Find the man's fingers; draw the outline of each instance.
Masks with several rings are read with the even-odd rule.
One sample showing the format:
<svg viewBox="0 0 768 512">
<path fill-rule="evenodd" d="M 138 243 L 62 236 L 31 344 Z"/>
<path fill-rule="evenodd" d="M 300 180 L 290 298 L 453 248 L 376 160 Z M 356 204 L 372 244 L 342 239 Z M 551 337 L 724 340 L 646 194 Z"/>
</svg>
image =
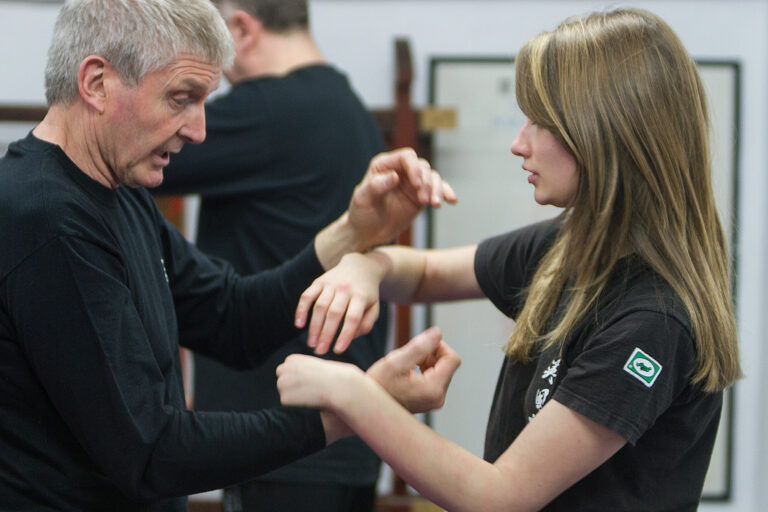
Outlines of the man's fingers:
<svg viewBox="0 0 768 512">
<path fill-rule="evenodd" d="M 343 285 L 336 289 L 333 299 L 325 313 L 323 326 L 319 336 L 317 345 L 315 349 L 315 354 L 322 355 L 327 353 L 343 319 L 349 303 L 348 285 Z"/>
<path fill-rule="evenodd" d="M 298 303 L 295 315 L 295 326 L 298 328 L 303 328 L 306 324 L 307 316 L 310 309 L 322 290 L 322 287 L 316 280 L 303 292 Z"/>
<path fill-rule="evenodd" d="M 348 347 L 358 331 L 363 317 L 365 306 L 365 302 L 358 297 L 353 297 L 350 301 L 349 305 L 344 316 L 344 321 L 342 329 L 334 345 L 334 352 L 339 354 L 345 351 Z"/>
<path fill-rule="evenodd" d="M 430 204 L 433 184 L 431 173 L 431 167 L 428 161 L 422 158 L 418 158 L 415 152 L 409 152 L 404 154 L 401 163 L 402 169 L 405 170 L 410 186 L 415 192 L 416 198 L 419 204 L 423 206 Z"/>
<path fill-rule="evenodd" d="M 373 172 L 370 183 L 377 193 L 383 193 L 390 189 L 402 179 L 400 174 L 404 175 L 409 188 L 413 191 L 416 201 L 423 206 L 430 205 L 438 208 L 444 201 L 452 204 L 457 202 L 457 197 L 451 186 L 442 181 L 438 173 L 432 169 L 430 164 L 425 158 L 420 158 L 412 148 L 402 148 L 380 154 L 372 160 L 370 168 Z"/>
<path fill-rule="evenodd" d="M 415 151 L 411 148 L 405 147 L 378 154 L 370 161 L 369 168 L 374 173 L 381 173 L 393 169 L 399 169 L 403 171 L 410 181 L 416 182 L 420 177 L 412 173 L 416 171 L 412 167 L 414 163 L 418 161 L 418 157 Z"/>
<path fill-rule="evenodd" d="M 372 175 L 370 179 L 370 183 L 372 191 L 375 195 L 380 196 L 386 192 L 395 188 L 399 182 L 399 177 L 396 171 L 392 170 L 386 170 Z"/>
<path fill-rule="evenodd" d="M 399 372 L 404 372 L 413 368 L 423 361 L 438 347 L 442 338 L 441 330 L 437 327 L 432 327 L 416 336 L 405 345 L 393 351 L 387 356 L 391 365 Z"/>
<path fill-rule="evenodd" d="M 445 381 L 447 386 L 454 374 L 461 364 L 461 359 L 457 353 L 452 348 L 442 341 L 441 340 L 435 353 L 437 358 L 432 368 L 437 374 L 441 376 L 441 380 Z"/>
<path fill-rule="evenodd" d="M 380 306 L 378 300 L 366 311 L 363 317 L 358 331 L 356 336 L 360 336 L 366 334 L 371 331 L 376 320 L 378 319 L 380 311 Z"/>
<path fill-rule="evenodd" d="M 430 204 L 433 194 L 433 173 L 429 162 L 425 159 L 419 158 L 417 163 L 419 167 L 419 170 L 421 175 L 420 180 L 422 184 L 418 189 L 418 197 L 421 204 L 424 205 Z"/>
<path fill-rule="evenodd" d="M 311 347 L 316 347 L 325 320 L 327 310 L 333 298 L 335 291 L 330 287 L 324 287 L 322 291 L 315 302 L 308 330 L 308 345 Z"/>
<path fill-rule="evenodd" d="M 387 170 L 393 170 L 400 174 L 404 174 L 410 187 L 414 190 L 419 201 L 424 205 L 428 204 L 430 199 L 431 181 L 429 174 L 431 169 L 428 162 L 424 159 L 420 158 L 412 148 L 402 148 L 380 155 L 381 159 L 377 161 L 374 167 L 378 172 L 383 172 Z"/>
<path fill-rule="evenodd" d="M 445 181 L 442 181 L 443 199 L 450 204 L 456 204 L 458 201 L 458 197 L 453 189 L 450 184 Z"/>
</svg>

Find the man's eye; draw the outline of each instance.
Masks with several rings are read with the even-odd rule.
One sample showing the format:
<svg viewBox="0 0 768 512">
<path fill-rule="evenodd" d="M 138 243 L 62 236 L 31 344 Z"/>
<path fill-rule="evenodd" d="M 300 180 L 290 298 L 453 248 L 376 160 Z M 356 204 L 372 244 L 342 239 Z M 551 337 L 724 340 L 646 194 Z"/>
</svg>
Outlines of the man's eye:
<svg viewBox="0 0 768 512">
<path fill-rule="evenodd" d="M 188 97 L 172 97 L 172 100 L 174 104 L 181 107 L 185 106 L 190 102 L 190 98 Z"/>
</svg>

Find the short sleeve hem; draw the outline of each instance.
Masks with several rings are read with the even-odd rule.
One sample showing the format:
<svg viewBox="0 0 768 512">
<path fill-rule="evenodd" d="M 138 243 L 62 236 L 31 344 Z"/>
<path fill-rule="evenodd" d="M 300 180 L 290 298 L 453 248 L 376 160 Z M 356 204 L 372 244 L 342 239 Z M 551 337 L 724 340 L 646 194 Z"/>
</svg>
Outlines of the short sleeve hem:
<svg viewBox="0 0 768 512">
<path fill-rule="evenodd" d="M 630 423 L 591 401 L 568 390 L 561 386 L 555 392 L 553 399 L 572 410 L 601 425 L 615 432 L 627 440 L 630 444 L 634 445 L 641 436 L 643 434 Z"/>
</svg>

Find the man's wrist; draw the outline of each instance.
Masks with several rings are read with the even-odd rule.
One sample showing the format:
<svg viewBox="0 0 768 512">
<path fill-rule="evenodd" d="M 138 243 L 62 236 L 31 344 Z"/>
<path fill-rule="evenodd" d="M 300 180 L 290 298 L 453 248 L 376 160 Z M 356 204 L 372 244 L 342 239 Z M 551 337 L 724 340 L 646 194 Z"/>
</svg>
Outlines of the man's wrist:
<svg viewBox="0 0 768 512">
<path fill-rule="evenodd" d="M 351 252 L 360 252 L 368 249 L 366 241 L 360 240 L 358 234 L 350 222 L 348 212 L 346 212 L 321 231 L 315 238 L 315 249 L 318 259 L 325 270 L 332 268 L 337 265 L 342 256 Z"/>
<path fill-rule="evenodd" d="M 354 433 L 335 413 L 321 409 L 320 414 L 321 421 L 325 432 L 326 440 L 326 446 L 342 438 L 354 435 Z"/>
</svg>

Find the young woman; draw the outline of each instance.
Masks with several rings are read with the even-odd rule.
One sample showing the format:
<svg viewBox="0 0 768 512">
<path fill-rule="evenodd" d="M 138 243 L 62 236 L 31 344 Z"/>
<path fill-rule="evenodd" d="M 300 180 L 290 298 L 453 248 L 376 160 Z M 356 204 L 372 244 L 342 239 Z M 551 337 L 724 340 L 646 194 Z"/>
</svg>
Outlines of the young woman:
<svg viewBox="0 0 768 512">
<path fill-rule="evenodd" d="M 285 404 L 312 406 L 334 414 L 359 435 L 412 486 L 439 505 L 451 511 L 552 510 L 696 510 L 720 418 L 723 390 L 740 376 L 735 323 L 732 311 L 728 254 L 711 191 L 707 112 L 704 90 L 692 60 L 671 28 L 654 14 L 629 8 L 569 19 L 554 30 L 535 37 L 522 48 L 516 60 L 517 101 L 528 118 L 511 147 L 522 158 L 537 202 L 565 207 L 559 218 L 483 241 L 478 246 L 428 252 L 394 247 L 349 256 L 306 291 L 296 316 L 301 325 L 314 301 L 309 342 L 324 353 L 344 316 L 336 350 L 343 350 L 353 336 L 370 328 L 378 296 L 397 301 L 435 301 L 486 297 L 517 323 L 508 341 L 488 423 L 484 461 L 441 437 L 410 415 L 370 378 L 354 368 L 305 356 L 291 356 L 278 370 L 280 395 Z"/>
</svg>

